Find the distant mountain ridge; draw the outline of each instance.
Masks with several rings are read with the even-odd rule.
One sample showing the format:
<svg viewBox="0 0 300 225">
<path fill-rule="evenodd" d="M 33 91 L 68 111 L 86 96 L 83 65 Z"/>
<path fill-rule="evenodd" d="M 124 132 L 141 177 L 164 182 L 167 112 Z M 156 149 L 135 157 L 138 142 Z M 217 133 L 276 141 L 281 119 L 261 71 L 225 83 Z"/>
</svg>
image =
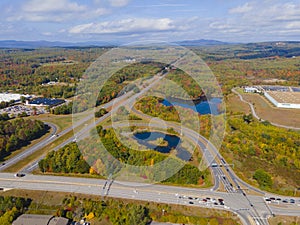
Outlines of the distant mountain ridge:
<svg viewBox="0 0 300 225">
<path fill-rule="evenodd" d="M 225 45 L 234 44 L 232 43 L 219 41 L 217 40 L 211 40 L 202 39 L 198 40 L 187 40 L 176 42 L 175 43 L 179 45 L 186 46 L 212 46 L 221 45 Z"/>
<path fill-rule="evenodd" d="M 107 46 L 117 46 L 121 44 L 119 43 L 111 43 L 98 41 L 80 42 L 73 42 L 75 43 L 70 42 L 50 41 L 43 41 L 45 40 L 37 41 L 27 41 L 7 40 L 4 40 L 0 41 L 0 48 L 32 48 L 53 47 L 79 47 L 98 46 L 102 47 Z M 188 40 L 173 42 L 176 44 L 183 46 L 207 46 L 222 45 L 226 45 L 230 44 L 230 43 L 218 41 L 216 40 L 206 40 L 202 39 L 200 40 Z"/>
<path fill-rule="evenodd" d="M 28 41 L 6 40 L 0 40 L 0 48 L 16 48 L 33 49 L 37 48 L 66 47 L 94 47 L 96 46 L 101 47 L 105 47 L 120 46 L 125 43 L 98 41 L 76 42 L 47 41 L 43 40 L 37 41 Z M 198 39 L 200 40 L 187 40 L 172 42 L 175 44 L 182 46 L 213 46 L 232 45 L 241 44 L 247 46 L 252 46 L 256 47 L 261 46 L 269 46 L 269 45 L 277 47 L 281 47 L 287 44 L 296 44 L 300 43 L 299 41 L 277 41 L 250 43 L 246 43 L 224 42 L 216 40 Z"/>
</svg>

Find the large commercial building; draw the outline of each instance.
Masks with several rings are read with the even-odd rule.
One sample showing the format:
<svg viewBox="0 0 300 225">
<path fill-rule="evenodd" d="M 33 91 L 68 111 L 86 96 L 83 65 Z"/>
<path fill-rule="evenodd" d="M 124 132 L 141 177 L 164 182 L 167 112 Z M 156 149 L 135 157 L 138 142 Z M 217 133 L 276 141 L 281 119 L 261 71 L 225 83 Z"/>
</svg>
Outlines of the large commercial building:
<svg viewBox="0 0 300 225">
<path fill-rule="evenodd" d="M 32 97 L 30 95 L 26 95 L 11 93 L 0 93 L 0 102 L 5 102 L 16 101 L 20 101 L 22 95 L 23 96 L 26 98 Z"/>
<path fill-rule="evenodd" d="M 50 106 L 50 107 L 59 105 L 64 103 L 65 101 L 66 100 L 58 99 L 42 98 L 36 98 L 31 101 L 28 101 L 27 100 L 26 105 L 35 106 Z"/>
<path fill-rule="evenodd" d="M 271 86 L 263 86 L 264 92 L 265 97 L 277 107 L 281 108 L 300 109 L 300 88 L 295 87 L 291 87 Z"/>
</svg>

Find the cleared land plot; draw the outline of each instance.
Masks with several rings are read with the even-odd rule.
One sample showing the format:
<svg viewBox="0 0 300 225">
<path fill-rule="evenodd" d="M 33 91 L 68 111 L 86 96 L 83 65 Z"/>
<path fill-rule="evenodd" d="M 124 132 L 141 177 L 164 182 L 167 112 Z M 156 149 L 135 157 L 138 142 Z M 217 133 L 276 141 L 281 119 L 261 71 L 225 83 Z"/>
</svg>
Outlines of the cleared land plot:
<svg viewBox="0 0 300 225">
<path fill-rule="evenodd" d="M 242 95 L 245 100 L 254 104 L 255 109 L 258 116 L 263 119 L 275 123 L 287 126 L 298 127 L 296 126 L 300 127 L 300 113 L 299 109 L 284 109 L 275 107 L 272 103 L 271 103 L 263 96 L 256 94 L 249 94 L 243 93 Z"/>
</svg>

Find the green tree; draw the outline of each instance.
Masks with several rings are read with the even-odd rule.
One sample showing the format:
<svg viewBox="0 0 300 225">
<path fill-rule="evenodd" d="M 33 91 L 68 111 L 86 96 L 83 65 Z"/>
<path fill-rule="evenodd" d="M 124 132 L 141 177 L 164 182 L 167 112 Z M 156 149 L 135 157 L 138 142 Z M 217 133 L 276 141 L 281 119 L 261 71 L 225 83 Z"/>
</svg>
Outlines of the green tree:
<svg viewBox="0 0 300 225">
<path fill-rule="evenodd" d="M 261 188 L 270 188 L 272 185 L 272 179 L 270 175 L 265 171 L 263 169 L 259 169 L 257 170 L 256 170 L 253 176 L 254 179 L 257 180 L 258 183 Z"/>
</svg>

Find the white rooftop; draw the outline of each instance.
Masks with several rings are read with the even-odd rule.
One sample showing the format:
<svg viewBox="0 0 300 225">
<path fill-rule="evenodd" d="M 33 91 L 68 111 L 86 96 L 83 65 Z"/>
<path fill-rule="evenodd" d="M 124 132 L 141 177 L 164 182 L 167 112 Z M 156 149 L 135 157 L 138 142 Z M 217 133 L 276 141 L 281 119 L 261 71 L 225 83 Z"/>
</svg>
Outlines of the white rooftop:
<svg viewBox="0 0 300 225">
<path fill-rule="evenodd" d="M 12 100 L 16 101 L 20 100 L 21 96 L 28 97 L 30 97 L 30 95 L 26 95 L 11 93 L 0 93 L 0 102 L 5 101 L 3 102 L 8 102 Z"/>
</svg>

